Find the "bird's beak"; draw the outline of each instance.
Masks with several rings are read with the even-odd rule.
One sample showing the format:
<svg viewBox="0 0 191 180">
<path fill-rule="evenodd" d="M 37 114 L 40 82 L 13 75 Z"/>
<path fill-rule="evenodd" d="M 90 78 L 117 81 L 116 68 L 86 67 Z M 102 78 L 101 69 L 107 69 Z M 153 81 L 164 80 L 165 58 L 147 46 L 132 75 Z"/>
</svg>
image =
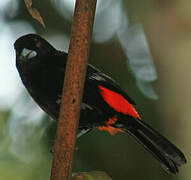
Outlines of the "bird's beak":
<svg viewBox="0 0 191 180">
<path fill-rule="evenodd" d="M 27 49 L 28 48 L 23 48 L 21 52 L 16 51 L 16 55 L 20 62 L 21 63 L 25 62 L 35 57 L 36 57 L 37 53 L 36 51 Z"/>
</svg>

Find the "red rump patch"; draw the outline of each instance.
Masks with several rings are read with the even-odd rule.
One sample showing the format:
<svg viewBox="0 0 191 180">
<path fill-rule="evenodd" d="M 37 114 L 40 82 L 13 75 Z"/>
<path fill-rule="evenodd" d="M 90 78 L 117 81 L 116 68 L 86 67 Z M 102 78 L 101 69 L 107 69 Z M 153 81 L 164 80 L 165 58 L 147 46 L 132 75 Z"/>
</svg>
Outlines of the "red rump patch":
<svg viewBox="0 0 191 180">
<path fill-rule="evenodd" d="M 117 93 L 102 86 L 98 86 L 98 87 L 100 90 L 101 95 L 108 104 L 111 107 L 117 111 L 127 115 L 132 116 L 135 118 L 139 118 L 140 120 L 140 116 L 139 115 L 133 106 L 121 95 Z"/>
<path fill-rule="evenodd" d="M 106 131 L 110 133 L 112 135 L 114 135 L 118 132 L 124 132 L 124 131 L 118 128 L 116 128 L 111 126 L 113 123 L 114 125 L 117 120 L 117 117 L 115 116 L 113 117 L 108 119 L 107 123 L 106 121 L 106 126 L 99 126 L 98 129 L 102 131 Z"/>
<path fill-rule="evenodd" d="M 117 120 L 117 117 L 115 116 L 111 118 L 110 117 L 106 124 L 109 125 L 115 124 Z"/>
</svg>

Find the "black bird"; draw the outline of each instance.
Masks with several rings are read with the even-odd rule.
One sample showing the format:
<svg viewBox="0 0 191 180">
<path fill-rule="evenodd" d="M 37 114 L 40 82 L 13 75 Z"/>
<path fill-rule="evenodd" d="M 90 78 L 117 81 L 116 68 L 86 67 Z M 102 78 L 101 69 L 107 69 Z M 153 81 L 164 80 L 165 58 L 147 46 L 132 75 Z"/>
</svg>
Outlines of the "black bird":
<svg viewBox="0 0 191 180">
<path fill-rule="evenodd" d="M 141 120 L 139 115 L 133 106 L 135 103 L 119 85 L 111 78 L 93 66 L 89 64 L 87 70 L 83 97 L 80 114 L 79 128 L 79 132 L 78 136 L 87 132 L 96 127 L 100 130 L 108 131 L 111 135 L 117 132 L 122 132 L 130 134 L 138 140 L 144 147 L 147 150 L 160 162 L 165 169 L 172 173 L 178 173 L 178 166 L 187 163 L 184 154 L 174 145 L 147 124 Z M 54 119 L 58 120 L 62 89 L 67 58 L 68 54 L 57 50 L 44 39 L 38 35 L 34 34 L 28 34 L 17 39 L 14 45 L 16 52 L 16 65 L 22 81 L 29 93 L 39 106 Z"/>
</svg>

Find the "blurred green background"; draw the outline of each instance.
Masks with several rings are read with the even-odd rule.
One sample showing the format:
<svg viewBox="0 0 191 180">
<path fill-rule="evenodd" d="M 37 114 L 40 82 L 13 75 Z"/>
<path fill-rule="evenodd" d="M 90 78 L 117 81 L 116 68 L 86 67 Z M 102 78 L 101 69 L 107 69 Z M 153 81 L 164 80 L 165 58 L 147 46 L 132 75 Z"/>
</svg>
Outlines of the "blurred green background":
<svg viewBox="0 0 191 180">
<path fill-rule="evenodd" d="M 137 103 L 137 108 L 143 120 L 147 122 L 178 146 L 186 155 L 188 162 L 185 166 L 181 167 L 179 175 L 172 175 L 165 172 L 157 161 L 129 136 L 121 133 L 114 136 L 96 130 L 78 139 L 74 162 L 74 172 L 83 171 L 99 170 L 104 171 L 115 180 L 133 179 L 152 180 L 175 180 L 190 180 L 191 172 L 190 154 L 191 150 L 190 140 L 191 134 L 191 83 L 189 82 L 191 74 L 190 68 L 191 46 L 191 2 L 187 0 L 175 1 L 147 0 L 143 1 L 133 0 L 98 0 L 98 5 L 93 40 L 90 55 L 90 62 L 115 79 Z M 37 33 L 43 36 L 58 49 L 64 50 L 68 49 L 70 31 L 71 29 L 72 11 L 74 4 L 74 0 L 47 0 L 41 1 L 33 0 L 33 6 L 39 10 L 46 24 L 46 30 L 30 16 L 22 0 L 5 0 L 0 2 L 0 109 L 0 179 L 7 180 L 11 179 L 18 180 L 49 180 L 52 156 L 50 152 L 54 143 L 56 123 L 49 119 L 29 97 L 19 79 L 15 66 L 15 58 L 13 44 L 18 37 L 27 33 Z M 137 24 L 142 24 L 140 29 L 145 35 L 147 40 L 135 43 L 136 33 L 131 27 Z M 150 52 L 145 46 L 148 41 Z M 156 71 L 158 76 L 156 81 Z M 151 51 L 152 56 L 148 55 Z"/>
</svg>

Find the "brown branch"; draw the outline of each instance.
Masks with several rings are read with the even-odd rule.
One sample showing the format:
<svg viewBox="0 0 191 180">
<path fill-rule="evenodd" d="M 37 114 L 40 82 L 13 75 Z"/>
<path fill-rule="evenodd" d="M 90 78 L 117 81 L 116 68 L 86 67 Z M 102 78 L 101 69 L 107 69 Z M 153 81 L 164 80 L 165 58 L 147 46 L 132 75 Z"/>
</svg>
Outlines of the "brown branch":
<svg viewBox="0 0 191 180">
<path fill-rule="evenodd" d="M 63 93 L 59 119 L 57 133 L 57 138 L 55 143 L 53 163 L 51 175 L 51 180 L 71 180 L 72 168 L 73 154 L 75 146 L 76 133 L 77 129 L 80 112 L 80 106 L 82 98 L 84 82 L 86 73 L 86 68 L 88 60 L 90 44 L 95 12 L 96 4 L 97 0 L 76 0 L 76 4 L 75 8 L 73 24 L 70 45 L 69 52 L 64 83 Z"/>
</svg>

